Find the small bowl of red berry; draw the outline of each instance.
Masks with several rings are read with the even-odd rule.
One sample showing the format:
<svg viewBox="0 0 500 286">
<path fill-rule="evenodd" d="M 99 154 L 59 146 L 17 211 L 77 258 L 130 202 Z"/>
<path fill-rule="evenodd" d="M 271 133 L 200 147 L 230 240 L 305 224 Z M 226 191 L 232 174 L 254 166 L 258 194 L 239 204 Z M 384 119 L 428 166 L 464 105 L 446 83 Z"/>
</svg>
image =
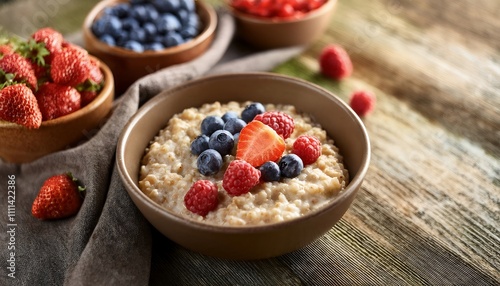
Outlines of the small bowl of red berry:
<svg viewBox="0 0 500 286">
<path fill-rule="evenodd" d="M 327 90 L 303 80 L 273 73 L 237 73 L 205 77 L 163 92 L 144 105 L 129 121 L 122 132 L 117 147 L 117 166 L 126 190 L 138 208 L 154 227 L 166 236 L 183 247 L 211 256 L 235 259 L 259 259 L 277 256 L 297 250 L 317 239 L 334 226 L 348 209 L 361 185 L 369 164 L 370 150 L 368 136 L 362 122 L 347 104 Z"/>
<path fill-rule="evenodd" d="M 88 14 L 83 25 L 83 30 L 85 46 L 88 51 L 106 63 L 110 68 L 115 76 L 117 92 L 123 92 L 137 79 L 169 66 L 189 61 L 204 53 L 213 40 L 217 23 L 217 16 L 213 7 L 203 1 L 187 0 L 105 0 L 98 3 Z"/>
<path fill-rule="evenodd" d="M 92 56 L 83 48 L 66 41 L 61 33 L 49 27 L 36 30 L 27 40 L 14 37 L 6 37 L 0 40 L 0 139 L 0 159 L 13 163 L 23 163 L 30 162 L 46 155 L 78 144 L 102 125 L 111 110 L 114 97 L 114 80 L 110 69 L 97 58 Z"/>
<path fill-rule="evenodd" d="M 236 20 L 238 36 L 248 43 L 258 48 L 265 49 L 299 45 L 306 45 L 310 44 L 319 38 L 327 28 L 336 4 L 336 0 L 232 0 L 228 0 L 227 4 Z"/>
</svg>

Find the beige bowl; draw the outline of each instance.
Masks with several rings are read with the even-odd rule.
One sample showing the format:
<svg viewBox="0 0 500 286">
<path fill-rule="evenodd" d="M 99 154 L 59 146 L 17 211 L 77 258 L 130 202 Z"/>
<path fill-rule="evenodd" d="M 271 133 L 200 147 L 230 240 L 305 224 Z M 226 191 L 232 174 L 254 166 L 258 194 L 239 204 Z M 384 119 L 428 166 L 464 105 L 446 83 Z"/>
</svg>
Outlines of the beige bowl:
<svg viewBox="0 0 500 286">
<path fill-rule="evenodd" d="M 307 45 L 312 43 L 320 37 L 326 30 L 331 19 L 337 0 L 329 0 L 319 8 L 310 12 L 301 18 L 292 20 L 269 19 L 252 16 L 230 8 L 231 13 L 234 15 L 237 29 L 237 35 L 242 39 L 255 47 L 266 49 L 298 45 Z"/>
<path fill-rule="evenodd" d="M 84 107 L 70 114 L 54 119 L 42 122 L 40 128 L 36 129 L 29 129 L 17 124 L 2 122 L 0 126 L 0 157 L 7 162 L 16 163 L 24 163 L 32 161 L 46 155 L 72 146 L 82 140 L 89 139 L 84 137 L 103 124 L 112 107 L 114 96 L 114 82 L 113 75 L 108 67 L 104 63 L 100 62 L 101 69 L 104 75 L 105 84 L 99 95 L 91 102 Z"/>
<path fill-rule="evenodd" d="M 276 256 L 296 250 L 310 243 L 328 231 L 346 212 L 360 187 L 368 167 L 370 155 L 369 139 L 363 124 L 351 109 L 339 98 L 322 88 L 302 80 L 270 73 L 245 73 L 214 76 L 196 80 L 160 94 L 148 102 L 130 119 L 120 136 L 117 148 L 117 166 L 125 187 L 133 201 L 150 223 L 168 238 L 189 249 L 212 256 L 237 259 L 258 259 Z M 299 218 L 284 222 L 260 226 L 242 227 L 214 226 L 183 218 L 161 207 L 144 194 L 138 187 L 138 180 L 141 162 L 145 149 L 156 134 L 167 125 L 169 119 L 175 114 L 189 107 L 198 107 L 205 103 L 236 101 L 242 102 L 247 100 L 265 103 L 278 103 L 295 105 L 301 111 L 311 114 L 334 140 L 344 158 L 344 162 L 350 173 L 351 180 L 345 191 L 324 207 Z"/>
<path fill-rule="evenodd" d="M 124 0 L 105 0 L 98 3 L 87 15 L 83 25 L 83 32 L 85 47 L 89 52 L 104 61 L 111 69 L 115 77 L 116 92 L 120 93 L 124 92 L 133 82 L 142 77 L 169 66 L 190 61 L 205 52 L 213 40 L 217 23 L 217 16 L 213 7 L 201 1 L 196 1 L 196 9 L 203 27 L 199 35 L 190 41 L 177 46 L 158 51 L 147 51 L 140 53 L 118 47 L 108 45 L 102 42 L 95 37 L 91 30 L 91 26 L 95 19 L 99 17 L 105 8 L 119 3 L 128 2 Z"/>
</svg>

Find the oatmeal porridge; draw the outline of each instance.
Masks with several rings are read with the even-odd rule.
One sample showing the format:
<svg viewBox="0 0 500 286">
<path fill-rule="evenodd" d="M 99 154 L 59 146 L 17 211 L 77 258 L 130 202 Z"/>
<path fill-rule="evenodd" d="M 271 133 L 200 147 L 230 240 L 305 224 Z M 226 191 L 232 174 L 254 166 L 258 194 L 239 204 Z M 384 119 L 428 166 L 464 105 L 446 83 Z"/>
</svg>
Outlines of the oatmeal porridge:
<svg viewBox="0 0 500 286">
<path fill-rule="evenodd" d="M 222 117 L 228 110 L 240 114 L 249 103 L 230 102 L 225 104 L 216 102 L 196 108 L 189 108 L 171 118 L 168 124 L 150 143 L 142 160 L 139 187 L 151 199 L 165 208 L 181 216 L 211 224 L 232 226 L 259 225 L 283 221 L 299 217 L 326 204 L 347 186 L 349 178 L 348 172 L 344 166 L 338 149 L 323 129 L 308 116 L 300 113 L 292 105 L 265 105 L 265 111 L 276 110 L 289 114 L 294 120 L 294 129 L 290 136 L 284 140 L 285 150 L 283 155 L 290 153 L 294 142 L 301 135 L 315 136 L 321 143 L 321 156 L 313 163 L 304 165 L 298 176 L 291 178 L 282 178 L 278 181 L 259 183 L 248 192 L 238 196 L 231 196 L 223 188 L 224 171 L 231 161 L 235 160 L 235 146 L 232 152 L 222 157 L 221 170 L 210 176 L 200 174 L 197 165 L 197 156 L 191 152 L 191 144 L 200 134 L 200 127 L 204 119 L 210 115 Z M 190 211 L 184 205 L 184 196 L 194 183 L 200 180 L 210 180 L 218 187 L 218 203 L 216 208 L 203 217 Z"/>
</svg>

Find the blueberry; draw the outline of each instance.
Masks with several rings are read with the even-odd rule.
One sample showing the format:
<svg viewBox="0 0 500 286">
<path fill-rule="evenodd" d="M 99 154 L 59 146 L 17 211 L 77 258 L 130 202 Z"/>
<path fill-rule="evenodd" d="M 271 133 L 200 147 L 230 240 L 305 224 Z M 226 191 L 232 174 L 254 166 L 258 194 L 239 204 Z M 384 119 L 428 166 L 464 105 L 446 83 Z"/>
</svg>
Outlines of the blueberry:
<svg viewBox="0 0 500 286">
<path fill-rule="evenodd" d="M 102 35 L 99 39 L 101 39 L 99 40 L 111 46 L 115 46 L 116 45 L 116 41 L 115 40 L 111 35 L 106 34 Z"/>
<path fill-rule="evenodd" d="M 93 22 L 92 30 L 94 34 L 98 37 L 104 35 L 104 34 L 108 34 L 115 37 L 119 32 L 122 28 L 122 24 L 119 18 L 115 16 L 111 15 L 105 15 Z"/>
<path fill-rule="evenodd" d="M 124 18 L 128 16 L 130 12 L 130 5 L 127 3 L 120 3 L 120 4 L 110 7 L 109 7 L 105 9 L 105 13 L 108 14 L 116 16 L 120 18 Z"/>
<path fill-rule="evenodd" d="M 180 0 L 180 8 L 182 9 L 186 9 L 187 11 L 191 11 L 191 12 L 195 11 L 195 4 L 194 0 Z"/>
<path fill-rule="evenodd" d="M 140 24 L 135 18 L 129 17 L 122 19 L 122 29 L 129 31 L 131 31 L 140 27 Z"/>
<path fill-rule="evenodd" d="M 129 39 L 140 43 L 144 43 L 146 39 L 146 31 L 142 28 L 136 28 L 138 29 L 131 30 L 129 34 Z"/>
<path fill-rule="evenodd" d="M 160 12 L 174 12 L 180 9 L 181 5 L 181 2 L 178 0 L 153 0 L 152 3 Z"/>
<path fill-rule="evenodd" d="M 125 44 L 125 43 L 129 41 L 129 32 L 125 30 L 120 30 L 118 34 L 114 37 L 115 39 L 116 45 L 119 46 L 123 47 Z"/>
<path fill-rule="evenodd" d="M 230 119 L 224 124 L 223 129 L 228 131 L 232 134 L 235 134 L 240 132 L 242 128 L 246 126 L 246 122 L 241 119 L 237 118 L 233 118 L 231 119 Z"/>
<path fill-rule="evenodd" d="M 297 155 L 293 154 L 289 154 L 284 156 L 280 159 L 279 164 L 278 164 L 281 172 L 281 176 L 288 178 L 293 178 L 298 176 L 302 170 L 303 168 L 303 163 L 301 159 Z"/>
<path fill-rule="evenodd" d="M 139 21 L 139 22 L 143 22 L 147 21 L 148 17 L 148 11 L 145 5 L 141 4 L 136 5 L 132 6 L 131 13 L 132 17 Z"/>
<path fill-rule="evenodd" d="M 166 33 L 179 30 L 182 26 L 179 20 L 175 15 L 170 13 L 166 13 L 159 16 L 159 17 L 155 22 L 157 28 L 160 33 Z"/>
<path fill-rule="evenodd" d="M 268 161 L 259 167 L 259 169 L 261 173 L 261 179 L 266 182 L 279 181 L 281 176 L 281 174 L 279 166 L 276 162 Z"/>
<path fill-rule="evenodd" d="M 163 41 L 163 44 L 167 47 L 172 47 L 177 46 L 183 43 L 184 41 L 184 40 L 180 34 L 173 32 L 171 32 L 166 35 Z"/>
<path fill-rule="evenodd" d="M 235 147 L 238 143 L 238 139 L 239 140 L 240 133 L 237 133 L 233 135 Z"/>
<path fill-rule="evenodd" d="M 157 29 L 156 25 L 151 22 L 145 22 L 142 27 L 145 32 L 145 36 L 146 40 L 147 41 L 151 42 L 154 41 L 155 37 L 157 34 Z"/>
<path fill-rule="evenodd" d="M 153 42 L 146 45 L 145 46 L 145 50 L 158 51 L 165 49 L 165 48 L 162 43 L 157 42 Z"/>
<path fill-rule="evenodd" d="M 150 4 L 146 4 L 145 7 L 147 12 L 145 21 L 154 21 L 158 18 L 160 14 L 156 8 L 156 7 Z"/>
<path fill-rule="evenodd" d="M 200 154 L 197 159 L 197 167 L 199 171 L 202 175 L 209 176 L 216 174 L 221 168 L 222 166 L 223 161 L 221 155 L 216 151 L 212 149 L 207 149 Z"/>
<path fill-rule="evenodd" d="M 226 122 L 230 119 L 234 118 L 236 119 L 238 118 L 238 114 L 236 112 L 232 111 L 229 111 L 225 113 L 222 117 L 223 121 Z"/>
<path fill-rule="evenodd" d="M 131 50 L 135 52 L 143 52 L 144 50 L 144 48 L 142 44 L 136 41 L 130 40 L 123 45 L 124 48 Z"/>
<path fill-rule="evenodd" d="M 231 133 L 225 130 L 217 130 L 210 136 L 209 141 L 209 148 L 217 151 L 222 155 L 220 156 L 224 156 L 230 153 L 234 146 L 234 139 Z"/>
<path fill-rule="evenodd" d="M 185 23 L 187 23 L 190 13 L 190 12 L 184 9 L 181 9 L 175 12 L 175 13 L 177 17 L 183 26 L 185 26 Z"/>
<path fill-rule="evenodd" d="M 180 30 L 180 35 L 185 39 L 191 39 L 197 36 L 198 35 L 198 31 L 196 28 L 189 26 L 185 27 Z"/>
<path fill-rule="evenodd" d="M 183 23 L 184 26 L 189 27 L 193 27 L 197 29 L 199 29 L 200 25 L 200 21 L 198 15 L 195 13 L 190 13 L 187 18 L 186 22 Z"/>
<path fill-rule="evenodd" d="M 253 120 L 255 116 L 264 112 L 265 112 L 265 107 L 260 103 L 256 102 L 250 104 L 245 107 L 241 114 L 241 118 L 247 123 Z"/>
<path fill-rule="evenodd" d="M 222 129 L 224 125 L 224 123 L 221 117 L 215 116 L 206 116 L 208 117 L 204 118 L 201 124 L 201 130 L 202 134 L 209 136 L 216 131 Z"/>
<path fill-rule="evenodd" d="M 191 142 L 190 150 L 193 155 L 198 155 L 202 153 L 204 151 L 208 149 L 209 149 L 209 137 L 203 134 L 198 136 Z"/>
</svg>

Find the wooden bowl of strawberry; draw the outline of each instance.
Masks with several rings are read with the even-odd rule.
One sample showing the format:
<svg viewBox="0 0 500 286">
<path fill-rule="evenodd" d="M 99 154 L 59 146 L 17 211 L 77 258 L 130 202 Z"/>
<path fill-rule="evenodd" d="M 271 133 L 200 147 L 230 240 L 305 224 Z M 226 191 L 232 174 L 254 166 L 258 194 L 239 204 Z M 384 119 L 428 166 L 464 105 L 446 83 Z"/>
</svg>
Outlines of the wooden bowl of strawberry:
<svg viewBox="0 0 500 286">
<path fill-rule="evenodd" d="M 179 245 L 207 255 L 235 259 L 261 259 L 281 255 L 301 248 L 317 239 L 333 227 L 351 205 L 368 169 L 370 154 L 370 145 L 367 133 L 361 120 L 345 102 L 327 90 L 303 80 L 271 73 L 239 73 L 205 77 L 161 93 L 142 107 L 128 122 L 119 138 L 116 157 L 118 170 L 127 191 L 138 208 L 155 228 Z M 319 185 L 326 185 L 325 190 L 336 184 L 326 183 L 327 178 L 319 180 L 311 179 L 323 168 L 331 170 L 337 163 L 324 161 L 319 140 L 303 134 L 318 134 L 298 114 L 309 114 L 322 128 L 321 134 L 328 134 L 339 148 L 343 163 L 349 174 L 345 189 L 311 212 L 302 212 L 293 218 L 280 220 L 287 212 L 279 207 L 287 200 L 297 206 L 308 202 L 308 190 L 318 190 Z M 295 107 L 286 111 L 265 111 L 265 106 L 282 104 Z M 261 208 L 263 201 L 271 201 L 282 196 L 287 198 Z M 299 198 L 292 195 L 299 183 L 308 184 L 299 188 Z M 149 170 L 159 170 L 157 182 L 152 173 L 142 174 Z M 154 188 L 163 182 L 167 185 L 162 189 L 143 189 L 150 186 Z M 230 119 L 230 113 L 236 110 L 241 117 Z M 243 220 L 251 220 L 257 217 L 253 224 L 239 224 Z M 210 138 L 203 149 L 203 139 L 204 135 Z M 162 204 L 178 201 L 171 208 Z M 269 211 L 273 215 L 263 217 L 259 215 Z M 166 151 L 155 154 L 153 149 Z M 158 193 L 159 201 L 151 198 Z M 278 169 L 266 167 L 278 164 Z M 175 134 L 182 134 L 176 142 Z M 162 142 L 168 142 L 168 146 L 161 146 Z M 144 162 L 152 162 L 151 168 Z M 192 122 L 197 117 L 201 122 Z M 162 162 L 164 157 L 169 163 Z M 174 174 L 168 177 L 172 169 Z"/>
<path fill-rule="evenodd" d="M 0 124 L 0 158 L 8 162 L 17 163 L 26 163 L 37 159 L 45 155 L 73 146 L 83 140 L 104 122 L 111 109 L 114 96 L 114 80 L 110 69 L 98 59 L 89 55 L 87 51 L 66 41 L 60 33 L 50 28 L 38 29 L 29 39 L 24 40 L 13 37 L 3 40 L 0 49 Z"/>
<path fill-rule="evenodd" d="M 330 22 L 337 0 L 332 0 L 256 0 L 228 0 L 227 4 L 235 18 L 237 26 L 237 35 L 246 42 L 256 47 L 265 49 L 299 45 L 309 45 L 319 38 L 327 28 Z"/>
</svg>

